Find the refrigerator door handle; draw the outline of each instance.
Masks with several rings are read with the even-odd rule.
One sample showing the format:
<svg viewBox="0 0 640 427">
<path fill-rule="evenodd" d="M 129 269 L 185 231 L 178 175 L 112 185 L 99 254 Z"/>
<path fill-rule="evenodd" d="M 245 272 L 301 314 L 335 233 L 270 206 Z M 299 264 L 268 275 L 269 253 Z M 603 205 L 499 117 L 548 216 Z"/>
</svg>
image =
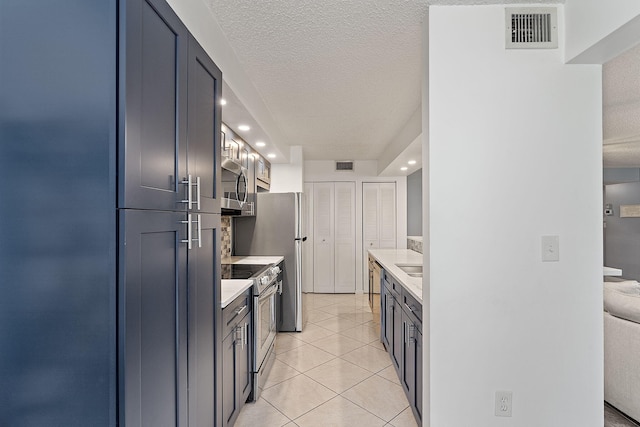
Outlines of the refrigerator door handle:
<svg viewBox="0 0 640 427">
<path fill-rule="evenodd" d="M 302 331 L 303 324 L 302 313 L 302 243 L 300 240 L 296 240 L 295 245 L 296 276 L 295 279 L 295 297 L 296 301 L 295 306 L 295 313 L 296 331 Z"/>
</svg>

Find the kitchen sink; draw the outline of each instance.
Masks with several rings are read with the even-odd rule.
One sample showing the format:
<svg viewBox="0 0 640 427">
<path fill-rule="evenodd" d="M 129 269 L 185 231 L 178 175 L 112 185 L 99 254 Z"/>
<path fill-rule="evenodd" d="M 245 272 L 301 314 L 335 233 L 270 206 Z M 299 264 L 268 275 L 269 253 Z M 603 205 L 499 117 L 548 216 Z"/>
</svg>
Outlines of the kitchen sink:
<svg viewBox="0 0 640 427">
<path fill-rule="evenodd" d="M 423 266 L 421 265 L 409 264 L 395 264 L 395 265 L 408 275 L 411 277 L 423 277 Z"/>
</svg>

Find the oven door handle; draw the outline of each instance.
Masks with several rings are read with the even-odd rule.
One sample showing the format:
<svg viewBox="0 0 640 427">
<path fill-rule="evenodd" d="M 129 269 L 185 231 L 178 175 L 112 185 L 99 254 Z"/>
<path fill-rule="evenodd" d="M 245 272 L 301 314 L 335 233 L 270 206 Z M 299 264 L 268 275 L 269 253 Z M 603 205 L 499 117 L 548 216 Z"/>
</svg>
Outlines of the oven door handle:
<svg viewBox="0 0 640 427">
<path fill-rule="evenodd" d="M 271 285 L 267 288 L 266 292 L 264 292 L 259 295 L 258 296 L 258 300 L 261 301 L 270 297 L 277 292 L 278 288 L 277 285 Z"/>
</svg>

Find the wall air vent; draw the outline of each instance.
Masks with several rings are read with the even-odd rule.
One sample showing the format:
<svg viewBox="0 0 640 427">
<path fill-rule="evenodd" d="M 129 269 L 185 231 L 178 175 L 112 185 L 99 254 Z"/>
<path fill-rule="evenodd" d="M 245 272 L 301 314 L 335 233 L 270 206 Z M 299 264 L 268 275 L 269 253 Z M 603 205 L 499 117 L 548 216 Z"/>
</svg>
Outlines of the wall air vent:
<svg viewBox="0 0 640 427">
<path fill-rule="evenodd" d="M 558 47 L 557 8 L 528 7 L 530 8 L 506 8 L 506 49 L 554 49 Z"/>
<path fill-rule="evenodd" d="M 336 171 L 352 171 L 354 170 L 353 161 L 336 161 Z"/>
</svg>

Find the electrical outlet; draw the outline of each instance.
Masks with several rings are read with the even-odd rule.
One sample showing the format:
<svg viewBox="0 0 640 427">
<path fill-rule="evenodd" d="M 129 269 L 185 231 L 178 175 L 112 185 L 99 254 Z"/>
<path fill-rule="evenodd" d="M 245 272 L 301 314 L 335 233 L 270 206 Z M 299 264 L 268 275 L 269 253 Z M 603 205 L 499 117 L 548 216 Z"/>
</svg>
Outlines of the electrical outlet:
<svg viewBox="0 0 640 427">
<path fill-rule="evenodd" d="M 508 391 L 496 391 L 495 398 L 495 416 L 504 417 L 512 417 L 512 392 Z"/>
</svg>

